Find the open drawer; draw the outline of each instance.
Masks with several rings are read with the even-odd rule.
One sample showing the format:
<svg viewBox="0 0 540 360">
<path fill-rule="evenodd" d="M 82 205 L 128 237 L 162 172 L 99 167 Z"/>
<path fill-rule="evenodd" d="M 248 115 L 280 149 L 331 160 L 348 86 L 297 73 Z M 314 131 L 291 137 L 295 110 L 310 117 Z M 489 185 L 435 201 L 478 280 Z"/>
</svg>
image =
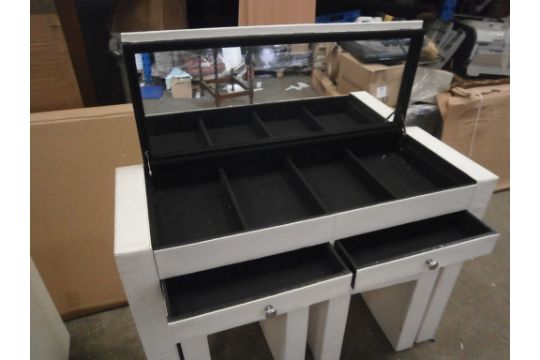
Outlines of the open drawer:
<svg viewBox="0 0 540 360">
<path fill-rule="evenodd" d="M 336 241 L 334 245 L 337 251 L 345 261 L 354 273 L 353 287 L 355 292 L 366 291 L 379 287 L 387 286 L 395 282 L 418 274 L 425 271 L 435 270 L 439 268 L 491 253 L 498 238 L 498 234 L 475 217 L 466 211 L 454 213 L 360 235 Z"/>
<path fill-rule="evenodd" d="M 153 247 L 161 279 L 313 245 L 433 216 L 466 209 L 474 192 L 475 181 L 412 138 L 402 137 L 401 132 L 357 134 L 348 139 L 340 136 L 277 145 L 270 148 L 253 148 L 201 159 L 159 163 L 152 166 L 152 176 L 147 178 L 148 184 Z M 205 263 L 199 261 L 201 255 L 205 257 Z"/>
<path fill-rule="evenodd" d="M 328 243 L 312 247 L 186 275 L 162 280 L 162 284 L 167 304 L 169 326 L 175 339 L 179 341 L 199 336 L 206 335 L 267 318 L 265 307 L 271 305 L 278 315 L 286 313 L 295 309 L 308 306 L 350 292 L 351 272 Z"/>
</svg>

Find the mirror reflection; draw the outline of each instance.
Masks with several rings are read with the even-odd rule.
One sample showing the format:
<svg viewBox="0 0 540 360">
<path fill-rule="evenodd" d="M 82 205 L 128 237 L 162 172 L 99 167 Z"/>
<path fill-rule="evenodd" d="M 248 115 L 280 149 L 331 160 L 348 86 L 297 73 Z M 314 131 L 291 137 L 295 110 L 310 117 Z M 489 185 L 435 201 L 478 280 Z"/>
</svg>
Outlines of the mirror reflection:
<svg viewBox="0 0 540 360">
<path fill-rule="evenodd" d="M 407 45 L 398 40 L 377 42 L 367 41 L 285 44 L 259 46 L 139 53 L 135 55 L 142 99 L 146 115 L 183 112 L 208 108 L 225 107 L 327 96 L 345 95 L 353 91 L 366 90 L 390 106 L 395 106 L 403 69 L 404 55 L 407 51 Z"/>
</svg>

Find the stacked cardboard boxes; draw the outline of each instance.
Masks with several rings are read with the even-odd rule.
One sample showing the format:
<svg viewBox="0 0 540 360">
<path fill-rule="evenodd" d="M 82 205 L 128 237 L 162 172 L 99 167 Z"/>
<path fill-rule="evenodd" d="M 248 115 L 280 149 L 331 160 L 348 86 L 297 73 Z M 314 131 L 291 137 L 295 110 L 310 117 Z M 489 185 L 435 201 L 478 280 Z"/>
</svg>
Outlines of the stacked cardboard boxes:
<svg viewBox="0 0 540 360">
<path fill-rule="evenodd" d="M 392 107 L 396 105 L 403 72 L 403 64 L 391 66 L 380 64 L 366 64 L 361 62 L 348 53 L 342 53 L 339 57 L 339 71 L 337 79 L 337 91 L 343 94 L 347 94 L 354 91 L 366 91 L 373 95 L 386 104 Z"/>
<path fill-rule="evenodd" d="M 437 96 L 437 101 L 443 120 L 443 129 L 442 140 L 462 153 L 490 170 L 500 177 L 496 190 L 508 189 L 510 184 L 510 84 L 503 85 L 485 86 L 451 91 Z"/>
</svg>

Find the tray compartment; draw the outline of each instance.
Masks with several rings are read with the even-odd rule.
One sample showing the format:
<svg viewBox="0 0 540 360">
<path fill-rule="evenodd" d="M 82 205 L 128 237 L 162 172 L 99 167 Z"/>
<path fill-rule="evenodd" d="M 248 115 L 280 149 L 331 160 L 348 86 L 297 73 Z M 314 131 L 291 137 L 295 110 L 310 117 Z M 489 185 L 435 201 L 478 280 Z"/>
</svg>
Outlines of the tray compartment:
<svg viewBox="0 0 540 360">
<path fill-rule="evenodd" d="M 188 182 L 172 187 L 164 187 L 154 191 L 153 205 L 159 238 L 159 245 L 154 248 L 166 246 L 186 244 L 194 242 L 227 235 L 241 231 L 245 229 L 245 222 L 243 214 L 239 210 L 237 204 L 225 174 L 222 169 L 218 169 L 218 173 L 212 178 L 194 182 Z"/>
<path fill-rule="evenodd" d="M 371 113 L 371 109 L 367 109 L 361 105 L 359 101 L 354 101 L 349 97 L 339 97 L 325 102 L 311 103 L 306 107 L 308 114 L 313 118 L 326 130 L 340 130 L 367 127 L 377 122 L 375 116 Z"/>
<path fill-rule="evenodd" d="M 203 148 L 212 145 L 205 126 L 201 118 L 189 120 L 181 123 L 180 127 L 171 133 L 161 134 L 150 137 L 150 146 L 152 153 L 163 154 L 199 148 Z"/>
<path fill-rule="evenodd" d="M 323 130 L 323 127 L 313 119 L 301 103 L 283 103 L 273 109 L 267 109 L 263 111 L 265 108 L 260 109 L 257 114 L 273 137 L 283 137 L 301 135 L 305 135 L 314 132 Z"/>
<path fill-rule="evenodd" d="M 483 236 L 495 234 L 495 232 L 472 215 L 466 211 L 459 212 L 393 227 L 340 240 L 335 243 L 336 249 L 342 256 L 354 269 L 358 269 L 435 249 L 459 242 Z"/>
<path fill-rule="evenodd" d="M 158 249 L 198 242 L 242 232 L 296 222 L 337 212 L 351 210 L 416 195 L 425 194 L 475 183 L 472 179 L 432 153 L 426 152 L 413 141 L 400 141 L 400 133 L 369 135 L 360 135 L 344 139 L 339 136 L 333 139 L 286 144 L 264 148 L 252 148 L 199 158 L 164 161 L 152 164 L 152 175 L 147 179 L 152 193 L 151 226 L 156 236 L 152 237 L 154 248 Z M 393 154 L 396 158 L 408 160 L 405 164 L 386 164 L 381 160 L 383 154 Z"/>
<path fill-rule="evenodd" d="M 418 144 L 414 143 L 411 139 L 411 141 L 405 141 L 402 146 L 389 149 L 385 151 L 373 153 L 367 153 L 364 151 L 352 151 L 358 160 L 358 164 L 363 167 L 366 172 L 370 174 L 376 179 L 391 193 L 397 198 L 407 197 L 427 193 L 444 189 L 452 186 L 458 183 L 466 183 L 471 181 L 465 176 L 459 173 L 448 164 L 443 163 L 432 154 L 430 154 Z"/>
<path fill-rule="evenodd" d="M 212 113 L 204 120 L 211 140 L 214 145 L 237 144 L 245 143 L 255 141 L 262 138 L 268 138 L 268 134 L 264 130 L 256 121 L 251 113 L 246 111 L 238 111 L 236 112 L 230 111 L 222 116 L 218 113 Z"/>
<path fill-rule="evenodd" d="M 221 267 L 163 280 L 162 284 L 165 291 L 169 317 L 169 321 L 174 321 L 229 307 L 322 281 L 343 275 L 350 272 L 337 256 L 329 244 L 315 246 L 249 261 Z"/>
<path fill-rule="evenodd" d="M 303 139 L 324 135 L 331 133 L 361 130 L 365 128 L 385 128 L 393 127 L 359 100 L 351 96 L 297 100 L 223 108 L 192 111 L 179 114 L 165 114 L 151 116 L 144 120 L 148 131 L 151 158 L 170 158 L 178 155 L 195 154 L 215 148 L 235 146 L 241 147 L 249 145 L 273 143 L 294 138 Z"/>
<path fill-rule="evenodd" d="M 258 114 L 254 111 L 251 114 L 252 120 L 255 127 L 258 131 L 261 134 L 265 137 L 272 137 L 272 136 L 269 130 L 263 122 Z"/>
<path fill-rule="evenodd" d="M 235 166 L 225 167 L 233 191 L 236 195 L 241 210 L 245 217 L 248 228 L 253 229 L 271 226 L 300 220 L 319 215 L 323 215 L 324 211 L 317 199 L 313 197 L 309 190 L 294 170 L 287 158 L 277 158 L 254 167 L 244 164 Z"/>
<path fill-rule="evenodd" d="M 327 153 L 318 153 L 316 157 L 313 153 L 297 161 L 301 173 L 305 178 L 306 181 L 321 200 L 324 205 L 331 212 L 342 211 L 377 203 L 393 199 L 393 196 L 382 186 L 359 166 L 354 158 L 354 156 L 348 149 L 333 154 Z"/>
</svg>

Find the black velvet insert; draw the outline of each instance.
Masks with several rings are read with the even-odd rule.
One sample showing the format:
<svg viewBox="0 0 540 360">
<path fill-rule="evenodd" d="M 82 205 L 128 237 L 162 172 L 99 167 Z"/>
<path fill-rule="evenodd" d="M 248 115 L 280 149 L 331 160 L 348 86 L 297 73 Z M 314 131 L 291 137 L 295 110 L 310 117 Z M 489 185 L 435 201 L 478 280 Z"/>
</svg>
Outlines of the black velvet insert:
<svg viewBox="0 0 540 360">
<path fill-rule="evenodd" d="M 437 190 L 447 189 L 458 183 L 467 184 L 471 183 L 466 175 L 411 138 L 404 136 L 403 143 L 400 147 L 376 153 L 355 152 L 360 165 L 375 178 L 396 198 L 401 198 L 424 194 Z"/>
<path fill-rule="evenodd" d="M 217 179 L 214 181 L 210 181 L 159 190 L 154 193 L 155 215 L 160 238 L 167 239 L 172 243 L 183 244 L 231 234 L 243 230 L 242 226 L 231 201 L 227 196 L 226 191 Z"/>
<path fill-rule="evenodd" d="M 235 177 L 231 177 L 231 186 L 245 217 L 249 228 L 259 228 L 291 222 L 323 214 L 322 210 L 318 208 L 302 189 L 294 174 L 284 164 L 280 168 L 258 173 Z"/>
<path fill-rule="evenodd" d="M 392 195 L 387 192 L 374 180 L 367 176 L 349 155 L 346 152 L 331 160 L 327 160 L 317 161 L 300 168 L 306 179 L 320 197 L 322 201 L 331 212 L 348 210 L 386 201 L 392 199 Z"/>
<path fill-rule="evenodd" d="M 162 284 L 166 294 L 166 298 L 170 321 L 181 319 L 239 304 L 340 276 L 349 272 L 328 243 L 316 246 L 213 269 L 163 280 Z"/>
<path fill-rule="evenodd" d="M 286 137 L 300 135 L 305 135 L 310 133 L 325 130 L 319 125 L 313 121 L 303 104 L 291 103 L 288 104 L 284 103 L 274 109 L 274 111 L 269 112 L 257 111 L 258 115 L 273 137 Z"/>
<path fill-rule="evenodd" d="M 278 147 L 247 149 L 241 152 L 224 153 L 214 157 L 188 159 L 181 161 L 152 165 L 152 176 L 148 178 L 150 191 L 154 249 L 191 243 L 251 230 L 274 226 L 418 195 L 422 195 L 475 183 L 472 179 L 407 136 L 400 142 L 393 139 L 393 135 L 382 134 L 377 136 L 354 136 L 349 139 L 336 139 L 329 141 L 283 144 Z M 212 127 L 202 127 L 200 134 L 204 139 L 212 131 Z M 260 126 L 257 131 L 268 131 L 265 126 Z M 255 123 L 261 119 L 254 118 Z"/>
<path fill-rule="evenodd" d="M 331 133 L 380 127 L 397 126 L 390 123 L 351 95 L 346 96 L 301 100 L 284 101 L 272 103 L 193 111 L 183 113 L 160 115 L 154 115 L 145 120 L 148 133 L 151 156 L 155 158 L 177 156 L 199 150 L 212 149 L 228 146 L 243 146 L 277 142 L 291 137 L 302 138 Z"/>
<path fill-rule="evenodd" d="M 376 123 L 378 121 L 373 117 L 364 116 L 365 110 L 360 107 L 360 101 L 339 102 L 332 102 L 312 104 L 308 107 L 308 111 L 323 128 L 327 130 L 339 130 L 350 129 Z"/>
<path fill-rule="evenodd" d="M 358 269 L 379 263 L 441 247 L 454 243 L 494 233 L 494 231 L 485 225 L 479 220 L 465 210 L 455 213 L 441 216 L 369 233 L 351 237 L 337 241 L 335 245 L 338 252 L 344 256 L 353 268 Z"/>
</svg>

